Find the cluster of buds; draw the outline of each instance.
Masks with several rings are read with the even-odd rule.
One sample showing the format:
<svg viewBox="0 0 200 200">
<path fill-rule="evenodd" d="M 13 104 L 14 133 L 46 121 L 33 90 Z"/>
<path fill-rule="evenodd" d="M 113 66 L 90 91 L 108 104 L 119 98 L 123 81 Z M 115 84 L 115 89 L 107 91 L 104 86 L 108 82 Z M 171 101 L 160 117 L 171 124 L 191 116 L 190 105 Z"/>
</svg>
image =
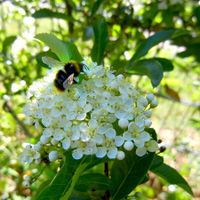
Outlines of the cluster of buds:
<svg viewBox="0 0 200 200">
<path fill-rule="evenodd" d="M 61 92 L 53 85 L 57 69 L 51 69 L 43 79 L 34 82 L 30 87 L 28 91 L 28 102 L 24 109 L 27 123 L 35 125 L 35 128 L 42 128 L 43 131 L 39 142 L 35 144 L 28 144 L 21 156 L 22 160 L 29 163 L 34 162 L 40 162 L 45 151 L 49 161 L 53 161 L 62 156 L 62 153 L 67 150 L 71 150 L 74 159 L 80 159 L 85 155 L 94 155 L 100 159 L 106 156 L 110 159 L 117 159 L 122 160 L 125 156 L 125 150 L 130 151 L 135 147 L 137 156 L 142 156 L 149 152 L 154 152 L 159 149 L 157 143 L 145 129 L 151 127 L 151 118 L 152 108 L 157 107 L 157 101 L 152 94 L 143 95 L 140 91 L 136 90 L 130 80 L 122 75 L 115 75 L 110 69 L 89 61 L 82 61 L 84 77 L 80 84 L 74 84 L 67 87 L 65 91 Z"/>
</svg>

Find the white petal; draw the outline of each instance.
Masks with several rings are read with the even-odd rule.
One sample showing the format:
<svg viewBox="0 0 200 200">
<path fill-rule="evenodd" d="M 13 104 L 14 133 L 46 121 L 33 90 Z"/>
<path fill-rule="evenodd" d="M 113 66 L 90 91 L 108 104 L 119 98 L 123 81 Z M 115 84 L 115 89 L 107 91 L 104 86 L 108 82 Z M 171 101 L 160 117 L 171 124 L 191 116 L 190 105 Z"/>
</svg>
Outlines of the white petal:
<svg viewBox="0 0 200 200">
<path fill-rule="evenodd" d="M 104 140 L 104 135 L 102 135 L 96 134 L 94 137 L 94 142 L 99 145 L 102 145 L 103 144 L 105 139 Z"/>
<path fill-rule="evenodd" d="M 124 143 L 124 149 L 128 150 L 126 151 L 131 151 L 132 150 L 134 146 L 133 142 L 129 141 L 128 141 Z"/>
<path fill-rule="evenodd" d="M 128 141 L 133 139 L 132 133 L 131 135 L 130 133 L 126 131 L 126 132 L 123 133 L 123 136 L 124 140 L 128 140 Z"/>
<path fill-rule="evenodd" d="M 80 136 L 81 140 L 81 141 L 86 142 L 88 142 L 90 139 L 90 135 L 86 132 L 82 132 Z"/>
<path fill-rule="evenodd" d="M 58 157 L 58 152 L 56 151 L 51 151 L 48 156 L 50 161 L 55 161 Z"/>
<path fill-rule="evenodd" d="M 144 147 L 145 142 L 139 138 L 134 138 L 134 142 L 137 147 Z"/>
<path fill-rule="evenodd" d="M 51 124 L 51 119 L 47 117 L 43 118 L 45 117 L 42 118 L 42 123 L 45 127 L 49 127 Z"/>
<path fill-rule="evenodd" d="M 150 152 L 154 152 L 158 150 L 159 149 L 158 146 L 157 142 L 154 140 L 152 140 L 148 142 L 147 145 L 147 150 Z"/>
<path fill-rule="evenodd" d="M 149 116 L 150 118 L 152 114 L 152 110 L 146 110 L 144 113 L 145 116 L 149 118 Z"/>
<path fill-rule="evenodd" d="M 122 119 L 124 118 L 120 119 L 119 119 L 118 123 L 119 127 L 123 128 L 127 128 L 129 124 L 129 121 L 126 119 Z"/>
<path fill-rule="evenodd" d="M 141 104 L 139 105 L 146 107 L 148 104 L 148 102 L 146 98 L 142 97 L 141 97 L 137 100 L 137 104 Z"/>
<path fill-rule="evenodd" d="M 151 93 L 149 93 L 149 95 L 148 93 L 146 97 L 149 102 L 150 102 L 154 99 L 154 95 Z"/>
<path fill-rule="evenodd" d="M 115 143 L 117 147 L 118 147 L 122 146 L 124 142 L 124 138 L 121 136 L 116 136 L 115 139 Z"/>
<path fill-rule="evenodd" d="M 72 134 L 71 139 L 74 140 L 74 141 L 79 139 L 80 137 L 80 132 L 78 128 L 76 127 L 72 127 Z"/>
<path fill-rule="evenodd" d="M 84 110 L 86 113 L 91 111 L 92 109 L 92 105 L 90 104 L 86 104 L 86 107 L 85 105 Z"/>
<path fill-rule="evenodd" d="M 116 133 L 115 129 L 111 128 L 109 128 L 106 132 L 107 139 L 108 138 L 115 138 L 116 134 Z"/>
<path fill-rule="evenodd" d="M 74 151 L 73 149 L 72 156 L 73 158 L 77 160 L 81 159 L 83 157 L 83 153 L 81 149 L 75 149 Z"/>
<path fill-rule="evenodd" d="M 112 147 L 108 149 L 107 155 L 109 159 L 115 159 L 117 157 L 118 151 L 116 147 Z"/>
<path fill-rule="evenodd" d="M 123 119 L 127 118 L 127 113 L 125 111 L 119 110 L 121 111 L 117 111 L 115 114 L 115 115 L 118 119 L 122 119 L 125 118 Z"/>
<path fill-rule="evenodd" d="M 134 122 L 130 122 L 132 123 L 129 123 L 128 127 L 128 131 L 131 133 L 133 133 L 136 129 L 137 128 L 135 123 Z"/>
<path fill-rule="evenodd" d="M 98 122 L 94 119 L 90 119 L 89 123 L 88 123 L 90 128 L 96 129 L 98 126 Z"/>
<path fill-rule="evenodd" d="M 146 148 L 144 147 L 140 147 L 142 148 L 137 148 L 136 151 L 136 155 L 140 157 L 144 156 L 146 153 Z"/>
<path fill-rule="evenodd" d="M 92 144 L 93 145 L 89 144 L 88 144 L 85 149 L 84 154 L 87 155 L 91 155 L 96 154 L 97 150 L 97 147 L 96 146 Z"/>
<path fill-rule="evenodd" d="M 51 140 L 51 144 L 54 145 L 58 144 L 58 141 L 53 138 Z"/>
<path fill-rule="evenodd" d="M 150 127 L 152 123 L 150 119 L 146 119 L 145 122 L 145 127 Z"/>
<path fill-rule="evenodd" d="M 43 134 L 40 138 L 40 142 L 43 144 L 47 144 L 49 141 L 49 137 L 47 137 L 44 135 Z"/>
<path fill-rule="evenodd" d="M 39 142 L 35 144 L 33 148 L 35 149 L 33 150 L 40 151 L 42 147 L 42 146 L 40 142 Z"/>
<path fill-rule="evenodd" d="M 158 104 L 158 102 L 155 98 L 151 103 L 150 105 L 152 109 L 153 108 L 156 107 Z"/>
<path fill-rule="evenodd" d="M 86 113 L 80 113 L 82 114 L 77 114 L 76 119 L 80 121 L 84 120 L 86 117 Z"/>
<path fill-rule="evenodd" d="M 145 142 L 150 140 L 151 138 L 151 137 L 148 132 L 147 132 L 143 131 L 145 132 L 140 133 L 139 138 L 143 141 Z"/>
<path fill-rule="evenodd" d="M 65 132 L 61 129 L 55 129 L 54 139 L 57 141 L 61 141 L 63 138 L 65 134 Z"/>
<path fill-rule="evenodd" d="M 125 157 L 125 153 L 122 151 L 118 151 L 117 158 L 119 160 L 123 160 Z"/>
<path fill-rule="evenodd" d="M 107 151 L 105 147 L 99 147 L 97 148 L 96 157 L 98 158 L 102 158 L 106 156 Z"/>
<path fill-rule="evenodd" d="M 62 141 L 62 145 L 63 149 L 67 150 L 68 149 L 70 148 L 70 139 L 68 137 L 66 138 Z"/>
</svg>

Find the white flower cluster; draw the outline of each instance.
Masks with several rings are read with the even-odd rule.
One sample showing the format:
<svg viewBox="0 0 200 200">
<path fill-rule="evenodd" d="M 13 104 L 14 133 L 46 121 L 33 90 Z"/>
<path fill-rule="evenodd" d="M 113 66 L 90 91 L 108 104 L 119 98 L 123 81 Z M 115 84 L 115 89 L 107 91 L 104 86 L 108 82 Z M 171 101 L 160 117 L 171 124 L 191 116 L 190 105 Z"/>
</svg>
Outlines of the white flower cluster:
<svg viewBox="0 0 200 200">
<path fill-rule="evenodd" d="M 42 127 L 43 132 L 38 143 L 34 145 L 28 145 L 25 149 L 22 155 L 22 160 L 30 163 L 34 161 L 40 162 L 42 154 L 46 152 L 50 161 L 56 160 L 62 153 L 65 150 L 71 149 L 73 158 L 80 159 L 85 155 L 96 155 L 99 159 L 106 156 L 110 159 L 117 159 L 122 160 L 125 156 L 124 150 L 130 151 L 135 147 L 137 156 L 142 156 L 149 152 L 154 152 L 159 149 L 157 143 L 145 129 L 151 126 L 151 122 L 150 117 L 152 112 L 151 109 L 157 106 L 157 102 L 153 94 L 149 94 L 145 97 L 133 87 L 130 81 L 122 75 L 114 75 L 112 71 L 102 66 L 98 66 L 94 63 L 84 61 L 84 78 L 80 84 L 74 84 L 70 86 L 63 92 L 59 92 L 53 83 L 54 81 L 56 70 L 52 70 L 41 80 L 34 82 L 28 91 L 28 102 L 24 109 L 27 123 L 34 124 L 36 128 Z"/>
</svg>

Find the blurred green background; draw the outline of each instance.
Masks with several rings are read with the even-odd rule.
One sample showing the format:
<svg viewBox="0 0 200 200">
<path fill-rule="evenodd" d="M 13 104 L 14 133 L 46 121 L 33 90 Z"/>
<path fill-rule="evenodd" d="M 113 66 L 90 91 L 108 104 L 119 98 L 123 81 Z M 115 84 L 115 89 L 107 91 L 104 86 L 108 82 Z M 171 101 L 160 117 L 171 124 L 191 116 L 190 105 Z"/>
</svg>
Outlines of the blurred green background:
<svg viewBox="0 0 200 200">
<path fill-rule="evenodd" d="M 144 185 L 139 186 L 134 193 L 137 199 L 175 199 L 179 200 L 200 199 L 200 101 L 200 1 L 196 0 L 114 0 L 107 1 L 103 0 L 49 0 L 37 1 L 19 0 L 17 1 L 1 1 L 0 8 L 0 106 L 0 199 L 30 199 L 33 193 L 37 191 L 38 185 L 44 181 L 46 176 L 51 177 L 56 173 L 57 166 L 51 165 L 45 168 L 43 175 L 37 179 L 37 177 L 45 167 L 41 165 L 31 168 L 19 162 L 19 156 L 22 151 L 24 143 L 36 141 L 40 133 L 26 126 L 23 121 L 25 117 L 22 113 L 22 108 L 26 101 L 26 90 L 33 81 L 45 75 L 47 67 L 41 60 L 42 56 L 49 55 L 55 56 L 50 52 L 48 47 L 37 42 L 32 38 L 39 33 L 51 33 L 65 41 L 73 41 L 83 56 L 90 56 L 90 51 L 93 45 L 94 37 L 93 26 L 94 20 L 100 16 L 104 17 L 108 26 L 109 42 L 106 49 L 104 63 L 113 67 L 114 71 L 123 73 L 122 67 L 126 61 L 130 59 L 139 45 L 147 38 L 156 32 L 171 29 L 177 29 L 179 35 L 155 46 L 146 54 L 144 58 L 160 57 L 168 59 L 170 65 L 173 65 L 173 70 L 165 73 L 159 87 L 153 88 L 148 77 L 132 75 L 132 79 L 135 86 L 144 92 L 154 92 L 158 97 L 159 105 L 154 111 L 152 120 L 159 137 L 162 141 L 161 146 L 165 146 L 167 150 L 162 153 L 167 163 L 174 167 L 184 176 L 191 186 L 194 192 L 194 197 L 189 196 L 185 191 L 156 178 L 150 174 L 150 180 Z M 23 175 L 31 175 L 36 177 L 35 183 L 29 188 L 23 186 Z"/>
</svg>

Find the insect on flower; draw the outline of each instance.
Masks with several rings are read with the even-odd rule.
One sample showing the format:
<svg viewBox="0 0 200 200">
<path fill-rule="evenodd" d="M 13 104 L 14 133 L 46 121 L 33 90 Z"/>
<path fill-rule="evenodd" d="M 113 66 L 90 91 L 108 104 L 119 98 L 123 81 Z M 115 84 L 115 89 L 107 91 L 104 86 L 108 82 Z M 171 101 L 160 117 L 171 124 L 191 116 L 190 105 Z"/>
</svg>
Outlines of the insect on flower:
<svg viewBox="0 0 200 200">
<path fill-rule="evenodd" d="M 67 87 L 69 85 L 73 85 L 71 84 L 76 83 L 79 81 L 75 78 L 82 72 L 83 64 L 75 61 L 70 61 L 64 65 L 64 69 L 57 72 L 56 77 L 54 81 L 56 88 L 62 91 L 64 91 Z"/>
</svg>

